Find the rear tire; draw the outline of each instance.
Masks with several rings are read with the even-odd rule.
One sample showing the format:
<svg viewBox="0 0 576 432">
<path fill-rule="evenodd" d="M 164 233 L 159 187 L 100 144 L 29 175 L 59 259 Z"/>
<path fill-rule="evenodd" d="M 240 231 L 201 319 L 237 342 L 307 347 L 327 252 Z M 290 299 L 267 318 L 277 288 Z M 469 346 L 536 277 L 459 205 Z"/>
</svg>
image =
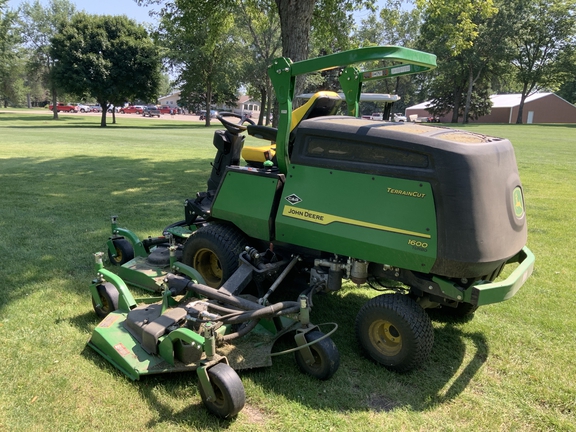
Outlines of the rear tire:
<svg viewBox="0 0 576 432">
<path fill-rule="evenodd" d="M 219 223 L 213 223 L 201 227 L 190 236 L 184 245 L 182 262 L 196 269 L 205 280 L 207 285 L 214 288 L 219 288 L 237 269 L 239 265 L 239 256 L 246 245 L 246 239 L 243 233 L 235 227 L 231 225 Z"/>
<path fill-rule="evenodd" d="M 397 372 L 406 372 L 413 369 L 423 363 L 428 357 L 432 349 L 434 337 L 432 324 L 426 312 L 412 299 L 406 295 L 398 294 L 384 294 L 369 300 L 360 310 L 356 319 L 356 333 L 362 347 L 370 357 L 390 370 Z"/>
<path fill-rule="evenodd" d="M 207 370 L 211 385 L 216 395 L 216 399 L 209 401 L 201 384 L 199 388 L 202 400 L 208 410 L 214 414 L 222 418 L 227 418 L 232 417 L 238 414 L 245 404 L 245 391 L 242 383 L 237 373 L 228 365 L 224 363 L 219 363 Z"/>
</svg>

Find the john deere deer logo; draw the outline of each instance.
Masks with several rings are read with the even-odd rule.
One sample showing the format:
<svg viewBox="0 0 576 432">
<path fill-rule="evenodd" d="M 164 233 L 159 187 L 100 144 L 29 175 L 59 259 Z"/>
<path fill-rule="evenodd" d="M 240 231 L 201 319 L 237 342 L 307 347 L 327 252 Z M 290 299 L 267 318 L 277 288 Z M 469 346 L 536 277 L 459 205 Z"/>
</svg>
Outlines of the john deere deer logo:
<svg viewBox="0 0 576 432">
<path fill-rule="evenodd" d="M 521 219 L 524 215 L 524 208 L 523 197 L 522 192 L 520 187 L 516 187 L 513 192 L 513 205 L 515 216 L 519 219 Z"/>
</svg>

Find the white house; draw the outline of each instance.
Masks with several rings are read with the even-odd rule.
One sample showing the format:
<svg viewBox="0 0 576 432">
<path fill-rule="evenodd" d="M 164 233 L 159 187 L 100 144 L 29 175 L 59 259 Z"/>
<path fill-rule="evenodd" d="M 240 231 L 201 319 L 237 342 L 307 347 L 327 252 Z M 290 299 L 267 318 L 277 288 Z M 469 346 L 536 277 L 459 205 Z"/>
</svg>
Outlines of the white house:
<svg viewBox="0 0 576 432">
<path fill-rule="evenodd" d="M 242 115 L 250 113 L 253 117 L 257 117 L 260 112 L 260 102 L 257 101 L 246 95 L 241 95 L 234 107 L 224 105 L 216 106 L 215 109 L 221 111 L 230 111 Z M 171 107 L 178 108 L 178 101 L 182 92 L 178 91 L 169 95 L 158 98 L 159 105 L 164 105 Z"/>
<path fill-rule="evenodd" d="M 166 96 L 161 97 L 157 98 L 160 105 L 165 105 L 169 107 L 179 108 L 177 102 L 180 98 L 180 92 L 178 91 Z"/>
</svg>

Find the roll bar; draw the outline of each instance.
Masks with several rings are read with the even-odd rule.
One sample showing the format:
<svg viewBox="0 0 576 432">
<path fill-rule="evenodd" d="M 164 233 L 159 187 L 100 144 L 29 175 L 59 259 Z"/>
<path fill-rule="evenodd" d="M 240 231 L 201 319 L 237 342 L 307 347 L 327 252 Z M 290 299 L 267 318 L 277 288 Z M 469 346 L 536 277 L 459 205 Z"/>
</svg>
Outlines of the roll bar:
<svg viewBox="0 0 576 432">
<path fill-rule="evenodd" d="M 292 62 L 289 58 L 283 57 L 274 60 L 272 65 L 268 69 L 268 74 L 272 82 L 279 105 L 279 114 L 278 131 L 276 145 L 278 167 L 281 173 L 287 173 L 289 163 L 288 146 L 292 113 L 292 103 L 294 96 L 295 76 L 340 68 L 344 69 L 339 79 L 340 84 L 345 96 L 349 116 L 359 116 L 358 104 L 360 99 L 362 83 L 368 81 L 390 78 L 429 71 L 436 67 L 436 55 L 396 46 L 376 46 L 351 50 L 297 62 Z M 372 70 L 360 71 L 355 65 L 362 63 L 383 60 L 393 61 L 399 64 Z"/>
</svg>

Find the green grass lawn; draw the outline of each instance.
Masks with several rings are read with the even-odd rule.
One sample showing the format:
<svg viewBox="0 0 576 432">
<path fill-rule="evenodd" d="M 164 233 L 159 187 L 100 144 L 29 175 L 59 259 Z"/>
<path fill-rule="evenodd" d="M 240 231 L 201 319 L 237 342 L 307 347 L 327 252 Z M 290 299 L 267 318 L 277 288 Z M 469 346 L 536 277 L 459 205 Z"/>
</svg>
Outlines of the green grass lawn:
<svg viewBox="0 0 576 432">
<path fill-rule="evenodd" d="M 435 343 L 430 360 L 419 369 L 404 375 L 392 373 L 361 356 L 352 328 L 357 311 L 376 291 L 348 286 L 334 294 L 316 297 L 312 318 L 316 323 L 336 321 L 340 326 L 333 338 L 341 353 L 341 367 L 333 378 L 321 383 L 299 373 L 292 356 L 275 357 L 273 367 L 240 373 L 247 395 L 247 405 L 235 419 L 227 421 L 212 417 L 202 406 L 195 373 L 152 376 L 133 383 L 85 345 L 98 321 L 92 309 L 88 288 L 94 275 L 92 253 L 103 250 L 109 233 L 109 215 L 118 214 L 120 223 L 141 236 L 158 235 L 163 227 L 183 217 L 183 200 L 205 189 L 214 153 L 211 137 L 216 126 L 207 129 L 197 122 L 119 117 L 117 124 L 99 128 L 100 118 L 71 114 L 53 122 L 49 114 L 0 113 L 0 394 L 0 431 L 24 430 L 35 431 L 139 431 L 143 430 L 318 431 L 412 430 L 433 431 L 539 431 L 576 430 L 576 325 L 575 242 L 572 237 L 576 223 L 576 127 L 572 125 L 469 125 L 468 130 L 508 138 L 513 142 L 524 188 L 529 228 L 528 245 L 537 257 L 534 274 L 511 301 L 482 307 L 471 321 L 464 323 L 434 321 Z"/>
</svg>

